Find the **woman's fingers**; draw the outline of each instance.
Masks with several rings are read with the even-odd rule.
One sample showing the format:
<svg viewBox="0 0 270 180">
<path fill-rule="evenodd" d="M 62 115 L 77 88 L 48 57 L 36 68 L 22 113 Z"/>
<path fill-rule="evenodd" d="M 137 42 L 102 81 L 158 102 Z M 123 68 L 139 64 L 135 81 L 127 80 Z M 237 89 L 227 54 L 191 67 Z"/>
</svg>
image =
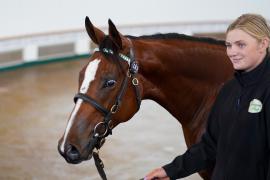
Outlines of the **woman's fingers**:
<svg viewBox="0 0 270 180">
<path fill-rule="evenodd" d="M 155 169 L 145 176 L 144 180 L 169 180 L 169 178 L 166 173 L 164 169 L 162 168 L 158 168 L 156 169 Z"/>
</svg>

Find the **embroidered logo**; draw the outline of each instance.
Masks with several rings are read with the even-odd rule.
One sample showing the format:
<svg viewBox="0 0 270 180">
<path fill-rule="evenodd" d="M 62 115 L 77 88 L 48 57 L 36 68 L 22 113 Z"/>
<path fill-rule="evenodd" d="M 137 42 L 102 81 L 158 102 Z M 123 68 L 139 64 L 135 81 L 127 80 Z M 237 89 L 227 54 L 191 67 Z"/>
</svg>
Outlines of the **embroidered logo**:
<svg viewBox="0 0 270 180">
<path fill-rule="evenodd" d="M 261 101 L 257 99 L 253 99 L 250 103 L 248 111 L 250 113 L 257 113 L 261 112 L 262 108 L 262 106 L 263 106 Z"/>
</svg>

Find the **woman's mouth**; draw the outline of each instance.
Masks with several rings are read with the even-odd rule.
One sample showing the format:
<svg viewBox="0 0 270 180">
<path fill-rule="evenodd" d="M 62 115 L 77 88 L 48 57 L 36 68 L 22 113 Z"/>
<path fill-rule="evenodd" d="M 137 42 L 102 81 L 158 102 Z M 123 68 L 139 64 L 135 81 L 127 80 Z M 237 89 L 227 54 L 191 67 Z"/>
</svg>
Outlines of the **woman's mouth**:
<svg viewBox="0 0 270 180">
<path fill-rule="evenodd" d="M 241 58 L 233 58 L 235 59 L 231 59 L 232 63 L 238 63 L 243 59 Z"/>
</svg>

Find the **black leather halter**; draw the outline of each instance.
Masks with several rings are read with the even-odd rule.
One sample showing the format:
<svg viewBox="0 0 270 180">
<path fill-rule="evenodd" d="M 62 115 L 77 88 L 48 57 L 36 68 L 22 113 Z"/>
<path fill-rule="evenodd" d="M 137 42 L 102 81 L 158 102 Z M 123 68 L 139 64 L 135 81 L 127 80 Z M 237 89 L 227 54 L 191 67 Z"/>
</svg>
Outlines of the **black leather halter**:
<svg viewBox="0 0 270 180">
<path fill-rule="evenodd" d="M 137 110 L 139 110 L 141 102 L 141 97 L 138 85 L 139 85 L 139 80 L 135 77 L 138 72 L 138 65 L 135 60 L 135 56 L 132 45 L 131 41 L 129 40 L 131 45 L 130 49 L 130 53 L 129 57 L 121 53 L 117 54 L 120 60 L 128 61 L 129 67 L 123 81 L 122 82 L 120 90 L 116 98 L 114 105 L 109 110 L 92 98 L 87 95 L 83 93 L 77 93 L 74 98 L 75 104 L 78 99 L 81 99 L 86 102 L 93 106 L 104 115 L 104 121 L 100 122 L 95 126 L 93 136 L 90 140 L 88 147 L 89 151 L 96 149 L 99 150 L 105 141 L 105 139 L 108 135 L 112 134 L 112 129 L 113 127 L 111 119 L 111 115 L 117 112 L 121 103 L 122 99 L 127 87 L 129 79 L 131 79 L 135 92 L 136 96 L 137 106 Z M 103 169 L 104 167 L 102 162 L 97 152 L 93 152 L 93 156 L 95 161 L 95 164 L 99 173 L 103 180 L 107 180 L 105 173 Z M 99 51 L 108 55 L 112 55 L 115 53 L 110 49 L 105 48 L 101 49 L 95 49 L 95 51 Z M 99 131 L 97 131 L 101 129 L 104 131 L 101 134 Z"/>
</svg>

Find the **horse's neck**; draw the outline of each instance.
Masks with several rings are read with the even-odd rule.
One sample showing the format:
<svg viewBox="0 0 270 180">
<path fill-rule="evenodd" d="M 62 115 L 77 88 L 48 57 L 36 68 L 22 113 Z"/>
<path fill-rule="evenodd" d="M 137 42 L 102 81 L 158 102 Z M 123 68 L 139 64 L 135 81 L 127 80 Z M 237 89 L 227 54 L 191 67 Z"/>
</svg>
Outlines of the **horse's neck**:
<svg viewBox="0 0 270 180">
<path fill-rule="evenodd" d="M 144 44 L 139 43 L 140 49 L 144 49 L 141 52 L 137 50 L 137 59 L 139 62 L 140 70 L 139 72 L 143 87 L 143 99 L 152 99 L 161 105 L 180 121 L 182 125 L 186 125 L 190 122 L 197 118 L 200 120 L 201 118 L 195 116 L 206 116 L 202 111 L 209 111 L 202 108 L 202 103 L 210 103 L 210 107 L 212 102 L 208 101 L 209 97 L 215 96 L 222 82 L 224 82 L 230 76 L 230 72 L 222 74 L 220 72 L 226 68 L 230 71 L 231 66 L 225 57 L 224 48 L 212 45 L 214 50 L 208 50 L 205 48 L 191 46 L 189 47 L 182 47 L 181 42 L 177 41 L 170 44 L 162 44 L 153 42 Z M 203 59 L 204 56 L 208 58 Z"/>
</svg>

